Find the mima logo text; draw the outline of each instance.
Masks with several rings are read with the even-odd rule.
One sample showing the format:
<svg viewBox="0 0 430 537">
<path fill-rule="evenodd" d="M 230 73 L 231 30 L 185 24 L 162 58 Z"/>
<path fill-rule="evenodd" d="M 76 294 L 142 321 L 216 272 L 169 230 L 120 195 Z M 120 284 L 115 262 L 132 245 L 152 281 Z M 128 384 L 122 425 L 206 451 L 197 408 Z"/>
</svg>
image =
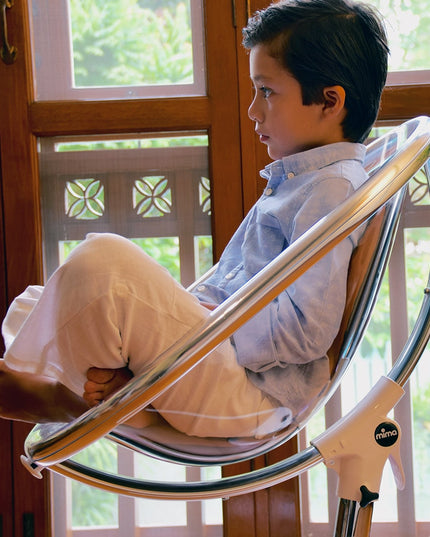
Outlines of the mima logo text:
<svg viewBox="0 0 430 537">
<path fill-rule="evenodd" d="M 375 439 L 378 444 L 384 447 L 392 446 L 397 441 L 399 434 L 398 429 L 396 425 L 390 422 L 385 422 L 380 424 L 379 424 L 375 431 L 374 436 Z"/>
</svg>

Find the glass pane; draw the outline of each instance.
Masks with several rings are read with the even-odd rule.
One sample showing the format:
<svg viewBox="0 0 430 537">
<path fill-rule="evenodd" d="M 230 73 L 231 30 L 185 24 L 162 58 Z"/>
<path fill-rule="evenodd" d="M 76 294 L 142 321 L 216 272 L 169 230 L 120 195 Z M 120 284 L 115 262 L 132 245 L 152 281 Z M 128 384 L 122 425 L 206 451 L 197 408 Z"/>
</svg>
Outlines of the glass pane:
<svg viewBox="0 0 430 537">
<path fill-rule="evenodd" d="M 89 98 L 93 99 L 177 96 L 184 95 L 204 95 L 205 88 L 202 0 L 59 0 L 54 3 L 47 0 L 33 0 L 32 23 L 36 73 L 37 99 Z"/>
<path fill-rule="evenodd" d="M 195 238 L 195 257 L 196 275 L 196 279 L 206 273 L 211 267 L 213 263 L 213 259 L 212 236 L 199 236 Z"/>
<path fill-rule="evenodd" d="M 309 516 L 310 522 L 317 523 L 321 523 L 328 522 L 328 502 L 327 479 L 327 469 L 322 463 L 310 469 L 305 475 L 303 479 L 307 479 L 308 483 L 307 489 L 309 494 Z M 321 410 L 315 414 L 306 427 L 306 436 L 309 440 L 315 438 L 325 430 L 324 409 Z"/>
<path fill-rule="evenodd" d="M 71 481 L 71 496 L 72 526 L 75 529 L 86 527 L 118 527 L 118 496 L 80 483 L 76 481 Z M 117 449 L 114 444 L 104 439 L 101 439 L 74 457 L 75 460 L 82 464 L 106 471 L 116 473 L 117 471 Z"/>
<path fill-rule="evenodd" d="M 203 506 L 203 521 L 205 525 L 223 525 L 222 501 L 218 499 L 212 499 L 210 500 L 205 500 L 202 502 Z M 201 469 L 202 479 L 205 480 L 211 480 L 220 479 L 222 474 L 220 467 L 211 466 L 213 467 L 205 467 Z"/>
<path fill-rule="evenodd" d="M 428 30 L 430 22 L 428 10 L 428 2 L 424 0 L 372 0 L 371 3 L 377 7 L 382 14 L 386 22 L 389 43 L 391 52 L 389 62 L 390 71 L 421 70 L 425 70 L 430 69 L 430 61 L 428 51 L 429 47 Z"/>
<path fill-rule="evenodd" d="M 210 183 L 208 176 L 207 135 L 200 133 L 187 133 L 182 135 L 164 135 L 141 137 L 132 136 L 115 139 L 105 137 L 53 138 L 40 140 L 40 159 L 45 269 L 48 277 L 75 246 L 90 232 L 112 232 L 130 238 L 168 269 L 177 280 L 187 286 L 212 266 L 212 239 L 211 234 Z"/>
<path fill-rule="evenodd" d="M 176 280 L 180 281 L 180 263 L 179 242 L 178 237 L 158 237 L 154 238 L 134 239 L 131 240 L 138 245 L 149 255 L 170 271 L 170 273 Z"/>
<path fill-rule="evenodd" d="M 153 500 L 137 500 L 137 526 L 146 527 L 187 526 L 187 513 L 185 501 L 169 501 L 167 510 L 165 501 Z M 136 477 L 158 481 L 184 482 L 186 469 L 182 466 L 168 463 L 147 457 L 135 455 L 135 469 Z"/>
<path fill-rule="evenodd" d="M 414 468 L 415 506 L 415 515 L 417 520 L 422 521 L 429 520 L 428 507 L 430 499 L 428 484 L 430 477 L 430 467 L 428 455 L 428 447 L 430 443 L 429 409 L 430 401 L 430 348 L 426 348 L 417 369 L 410 381 L 412 397 L 414 442 L 412 459 Z M 430 262 L 430 228 L 417 228 L 405 230 L 406 250 L 405 254 L 408 288 L 408 313 L 410 328 L 416 319 L 423 296 L 423 290 L 427 281 Z"/>
</svg>

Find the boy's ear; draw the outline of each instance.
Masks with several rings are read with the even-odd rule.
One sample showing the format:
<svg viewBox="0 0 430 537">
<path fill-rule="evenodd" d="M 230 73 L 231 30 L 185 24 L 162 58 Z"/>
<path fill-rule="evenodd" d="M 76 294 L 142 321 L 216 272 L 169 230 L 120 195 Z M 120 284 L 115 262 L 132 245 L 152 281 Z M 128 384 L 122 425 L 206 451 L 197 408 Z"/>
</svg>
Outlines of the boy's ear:
<svg viewBox="0 0 430 537">
<path fill-rule="evenodd" d="M 330 113 L 338 113 L 344 110 L 345 104 L 346 93 L 343 87 L 339 85 L 327 87 L 323 90 L 324 101 L 323 110 Z"/>
</svg>

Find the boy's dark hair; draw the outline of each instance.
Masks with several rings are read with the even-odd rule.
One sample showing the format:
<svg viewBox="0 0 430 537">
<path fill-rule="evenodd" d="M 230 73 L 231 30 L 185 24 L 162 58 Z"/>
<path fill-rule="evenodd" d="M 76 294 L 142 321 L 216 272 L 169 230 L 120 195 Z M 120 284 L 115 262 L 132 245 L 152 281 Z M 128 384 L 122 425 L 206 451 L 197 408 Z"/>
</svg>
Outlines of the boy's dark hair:
<svg viewBox="0 0 430 537">
<path fill-rule="evenodd" d="M 243 45 L 249 49 L 259 44 L 267 45 L 270 55 L 280 62 L 296 79 L 301 85 L 303 105 L 324 102 L 323 89 L 328 86 L 339 85 L 343 87 L 346 93 L 345 109 L 347 113 L 342 125 L 345 138 L 350 141 L 361 142 L 365 140 L 375 121 L 379 110 L 381 94 L 386 81 L 388 48 L 385 30 L 377 12 L 371 7 L 365 4 L 346 0 L 284 0 L 256 13 L 243 30 Z"/>
</svg>

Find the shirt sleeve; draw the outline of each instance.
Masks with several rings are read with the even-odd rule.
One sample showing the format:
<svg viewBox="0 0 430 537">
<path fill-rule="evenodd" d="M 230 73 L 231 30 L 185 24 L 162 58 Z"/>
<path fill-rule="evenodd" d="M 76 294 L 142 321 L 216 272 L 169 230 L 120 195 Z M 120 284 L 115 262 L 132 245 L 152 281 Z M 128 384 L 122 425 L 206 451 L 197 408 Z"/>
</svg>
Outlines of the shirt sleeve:
<svg viewBox="0 0 430 537">
<path fill-rule="evenodd" d="M 353 248 L 352 241 L 346 238 L 283 292 L 271 303 L 253 317 L 233 335 L 233 340 L 237 354 L 238 361 L 241 365 L 254 372 L 264 372 L 276 366 L 285 367 L 286 364 L 305 364 L 325 356 L 338 331 L 344 308 L 346 291 L 346 282 L 350 256 Z M 309 195 L 295 216 L 291 226 L 291 218 L 287 229 L 283 230 L 284 222 L 281 216 L 279 220 L 280 229 L 285 235 L 288 243 L 293 242 L 316 222 L 345 200 L 353 189 L 349 182 L 338 178 L 334 180 L 325 180 L 313 186 Z"/>
</svg>

